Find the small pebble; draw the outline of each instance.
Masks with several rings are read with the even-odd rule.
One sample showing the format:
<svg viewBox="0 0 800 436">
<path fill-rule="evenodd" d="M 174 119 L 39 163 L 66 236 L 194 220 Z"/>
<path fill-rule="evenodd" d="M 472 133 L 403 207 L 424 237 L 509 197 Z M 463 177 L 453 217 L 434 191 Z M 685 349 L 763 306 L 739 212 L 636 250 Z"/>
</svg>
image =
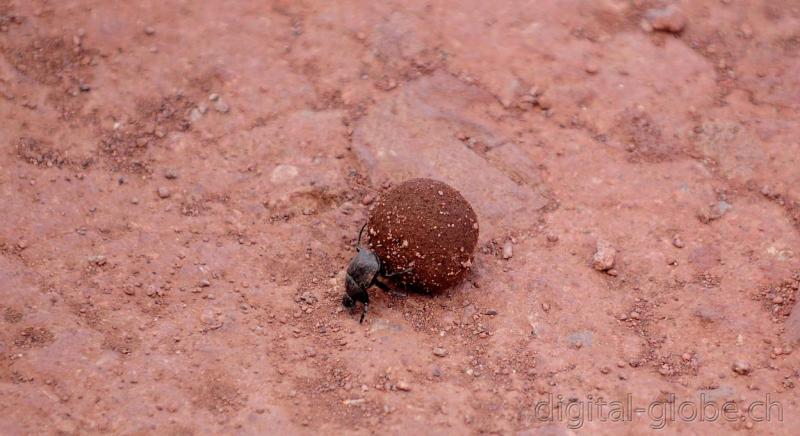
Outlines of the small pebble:
<svg viewBox="0 0 800 436">
<path fill-rule="evenodd" d="M 506 242 L 503 247 L 502 251 L 502 255 L 504 259 L 508 259 L 512 258 L 513 254 L 513 245 L 511 241 L 506 241 Z"/>
<path fill-rule="evenodd" d="M 98 266 L 102 266 L 106 264 L 106 257 L 102 255 L 95 255 L 89 257 L 89 262 Z"/>
<path fill-rule="evenodd" d="M 155 34 L 155 28 L 151 26 L 148 26 L 144 28 L 144 33 L 147 35 L 151 36 Z"/>
<path fill-rule="evenodd" d="M 748 39 L 752 37 L 753 35 L 753 31 L 752 27 L 748 24 L 747 23 L 743 23 L 740 27 L 740 31 L 743 37 Z"/>
<path fill-rule="evenodd" d="M 178 178 L 178 174 L 177 170 L 170 168 L 171 169 L 166 169 L 164 173 L 164 176 L 166 179 L 173 180 Z"/>
<path fill-rule="evenodd" d="M 438 357 L 444 357 L 448 355 L 447 350 L 446 350 L 443 348 L 439 347 L 435 347 L 433 350 L 433 354 Z"/>
<path fill-rule="evenodd" d="M 227 113 L 231 110 L 229 106 L 226 102 L 221 99 L 220 99 L 214 102 L 214 108 L 217 112 L 222 113 Z"/>
<path fill-rule="evenodd" d="M 191 109 L 189 116 L 190 122 L 195 123 L 201 119 L 203 115 L 203 112 L 198 108 L 196 107 Z"/>
<path fill-rule="evenodd" d="M 685 245 L 680 235 L 677 234 L 673 236 L 672 243 L 674 247 L 679 248 L 684 248 Z"/>
<path fill-rule="evenodd" d="M 544 110 L 548 110 L 552 108 L 552 100 L 548 97 L 544 96 L 540 96 L 537 100 L 538 106 Z"/>
<path fill-rule="evenodd" d="M 733 208 L 733 205 L 723 200 L 716 203 L 708 205 L 707 207 L 703 208 L 698 212 L 697 216 L 700 221 L 705 224 L 708 224 L 723 217 L 725 214 Z"/>
<path fill-rule="evenodd" d="M 553 233 L 548 233 L 546 239 L 547 237 L 548 242 L 554 243 L 558 241 L 559 240 L 559 236 L 557 234 Z"/>
<path fill-rule="evenodd" d="M 615 259 L 617 252 L 615 248 L 607 241 L 601 239 L 597 241 L 596 250 L 592 260 L 592 265 L 595 270 L 600 271 L 608 271 L 612 269 L 615 263 Z"/>
<path fill-rule="evenodd" d="M 645 20 L 642 25 L 643 29 L 648 32 L 654 30 L 662 31 L 672 33 L 679 33 L 683 31 L 687 23 L 686 17 L 680 9 L 674 5 L 670 5 L 663 8 L 650 9 L 646 12 L 644 18 Z"/>
<path fill-rule="evenodd" d="M 357 406 L 363 404 L 366 400 L 362 398 L 357 398 L 359 399 L 349 399 L 343 400 L 343 404 L 349 406 Z"/>
<path fill-rule="evenodd" d="M 209 330 L 215 330 L 219 328 L 224 324 L 222 320 L 218 319 L 216 315 L 213 310 L 208 309 L 201 312 L 200 320 L 205 326 Z"/>
<path fill-rule="evenodd" d="M 751 370 L 749 363 L 742 361 L 735 361 L 732 366 L 732 370 L 736 373 L 740 375 L 746 375 L 750 374 Z"/>
<path fill-rule="evenodd" d="M 214 108 L 217 112 L 223 113 L 227 113 L 230 109 L 229 107 L 220 96 L 220 95 L 216 93 L 209 94 L 209 100 L 211 101 Z"/>
<path fill-rule="evenodd" d="M 404 381 L 400 381 L 396 383 L 396 388 L 401 391 L 407 391 L 405 392 L 411 391 L 411 387 L 410 384 Z"/>
<path fill-rule="evenodd" d="M 162 186 L 157 189 L 158 196 L 163 199 L 169 198 L 171 195 L 171 191 L 166 187 Z"/>
</svg>

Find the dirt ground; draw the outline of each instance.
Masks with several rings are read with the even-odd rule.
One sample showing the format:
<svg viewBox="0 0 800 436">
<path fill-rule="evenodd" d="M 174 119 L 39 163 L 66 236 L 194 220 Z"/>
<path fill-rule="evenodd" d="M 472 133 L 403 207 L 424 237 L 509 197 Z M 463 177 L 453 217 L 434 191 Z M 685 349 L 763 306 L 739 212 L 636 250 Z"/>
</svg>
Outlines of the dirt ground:
<svg viewBox="0 0 800 436">
<path fill-rule="evenodd" d="M 577 416 L 570 405 L 598 401 L 627 401 L 638 409 L 711 400 L 739 408 L 729 419 L 672 419 L 661 432 L 797 434 L 800 352 L 792 347 L 800 326 L 786 321 L 794 306 L 800 274 L 800 0 L 684 0 L 672 6 L 648 0 L 378 1 L 0 0 L 0 368 L 0 434 L 320 434 L 572 434 L 640 434 L 659 421 L 648 411 L 627 411 L 624 419 Z M 438 295 L 392 295 L 375 289 L 365 323 L 341 307 L 343 269 L 354 252 L 355 238 L 380 192 L 410 177 L 434 177 L 459 189 L 477 211 L 481 231 L 476 258 L 465 282 Z M 767 396 L 782 408 L 767 421 L 751 413 Z"/>
</svg>

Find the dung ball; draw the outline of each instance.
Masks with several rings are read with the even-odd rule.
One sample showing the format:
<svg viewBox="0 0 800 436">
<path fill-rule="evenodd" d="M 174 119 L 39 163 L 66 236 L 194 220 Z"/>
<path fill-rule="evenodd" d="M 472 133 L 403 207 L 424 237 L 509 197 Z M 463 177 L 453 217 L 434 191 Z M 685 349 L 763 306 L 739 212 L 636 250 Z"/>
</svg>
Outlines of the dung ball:
<svg viewBox="0 0 800 436">
<path fill-rule="evenodd" d="M 410 272 L 393 276 L 392 280 L 411 290 L 426 292 L 440 291 L 457 284 L 471 267 L 479 234 L 479 227 L 477 217 L 472 207 L 457 190 L 440 181 L 426 178 L 406 180 L 380 196 L 371 211 L 368 223 L 368 231 L 371 248 L 381 259 L 386 275 L 409 269 Z"/>
</svg>

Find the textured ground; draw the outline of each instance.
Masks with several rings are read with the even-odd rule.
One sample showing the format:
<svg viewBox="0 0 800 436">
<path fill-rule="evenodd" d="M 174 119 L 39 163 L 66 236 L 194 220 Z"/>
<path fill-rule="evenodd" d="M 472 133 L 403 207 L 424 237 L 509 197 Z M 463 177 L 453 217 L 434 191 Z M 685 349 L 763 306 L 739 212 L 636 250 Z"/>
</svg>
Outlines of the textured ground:
<svg viewBox="0 0 800 436">
<path fill-rule="evenodd" d="M 291 433 L 569 433 L 568 421 L 542 422 L 535 417 L 535 402 L 553 397 L 616 400 L 631 396 L 634 406 L 704 395 L 743 406 L 769 395 L 782 404 L 785 419 L 668 423 L 664 432 L 688 434 L 713 431 L 791 434 L 800 426 L 797 389 L 800 351 L 793 350 L 791 313 L 800 275 L 800 1 L 699 0 L 677 2 L 687 21 L 681 34 L 653 30 L 646 11 L 663 5 L 646 0 L 550 1 L 206 1 L 0 0 L 0 354 L 0 434 Z M 478 253 L 466 282 L 438 296 L 394 296 L 375 290 L 366 323 L 340 308 L 342 273 L 376 194 L 409 177 L 436 177 L 458 188 L 472 204 L 482 225 Z M 594 433 L 638 433 L 651 429 L 648 416 L 635 414 L 629 423 L 586 421 L 581 427 Z M 597 240 L 606 241 L 618 251 L 611 272 L 592 269 Z"/>
</svg>

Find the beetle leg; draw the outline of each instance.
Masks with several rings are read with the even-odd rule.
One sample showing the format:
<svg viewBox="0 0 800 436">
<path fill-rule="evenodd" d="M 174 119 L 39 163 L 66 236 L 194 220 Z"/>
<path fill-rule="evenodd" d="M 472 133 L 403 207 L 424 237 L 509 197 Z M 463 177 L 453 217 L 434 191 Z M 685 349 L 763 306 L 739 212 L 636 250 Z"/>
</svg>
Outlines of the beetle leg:
<svg viewBox="0 0 800 436">
<path fill-rule="evenodd" d="M 408 273 L 412 271 L 413 269 L 414 268 L 409 268 L 407 269 L 387 274 L 384 274 L 384 277 L 390 278 L 391 277 L 399 275 Z"/>
<path fill-rule="evenodd" d="M 366 301 L 363 305 L 362 312 L 359 323 L 363 323 L 363 321 L 368 310 L 368 307 L 369 303 L 367 302 Z"/>
<path fill-rule="evenodd" d="M 347 294 L 346 293 L 343 297 L 342 302 L 343 306 L 352 309 L 355 305 L 355 301 Z"/>
<path fill-rule="evenodd" d="M 408 296 L 404 293 L 395 291 L 385 283 L 377 279 L 373 280 L 373 284 L 381 289 L 386 292 L 393 295 L 400 297 L 404 297 Z"/>
</svg>

